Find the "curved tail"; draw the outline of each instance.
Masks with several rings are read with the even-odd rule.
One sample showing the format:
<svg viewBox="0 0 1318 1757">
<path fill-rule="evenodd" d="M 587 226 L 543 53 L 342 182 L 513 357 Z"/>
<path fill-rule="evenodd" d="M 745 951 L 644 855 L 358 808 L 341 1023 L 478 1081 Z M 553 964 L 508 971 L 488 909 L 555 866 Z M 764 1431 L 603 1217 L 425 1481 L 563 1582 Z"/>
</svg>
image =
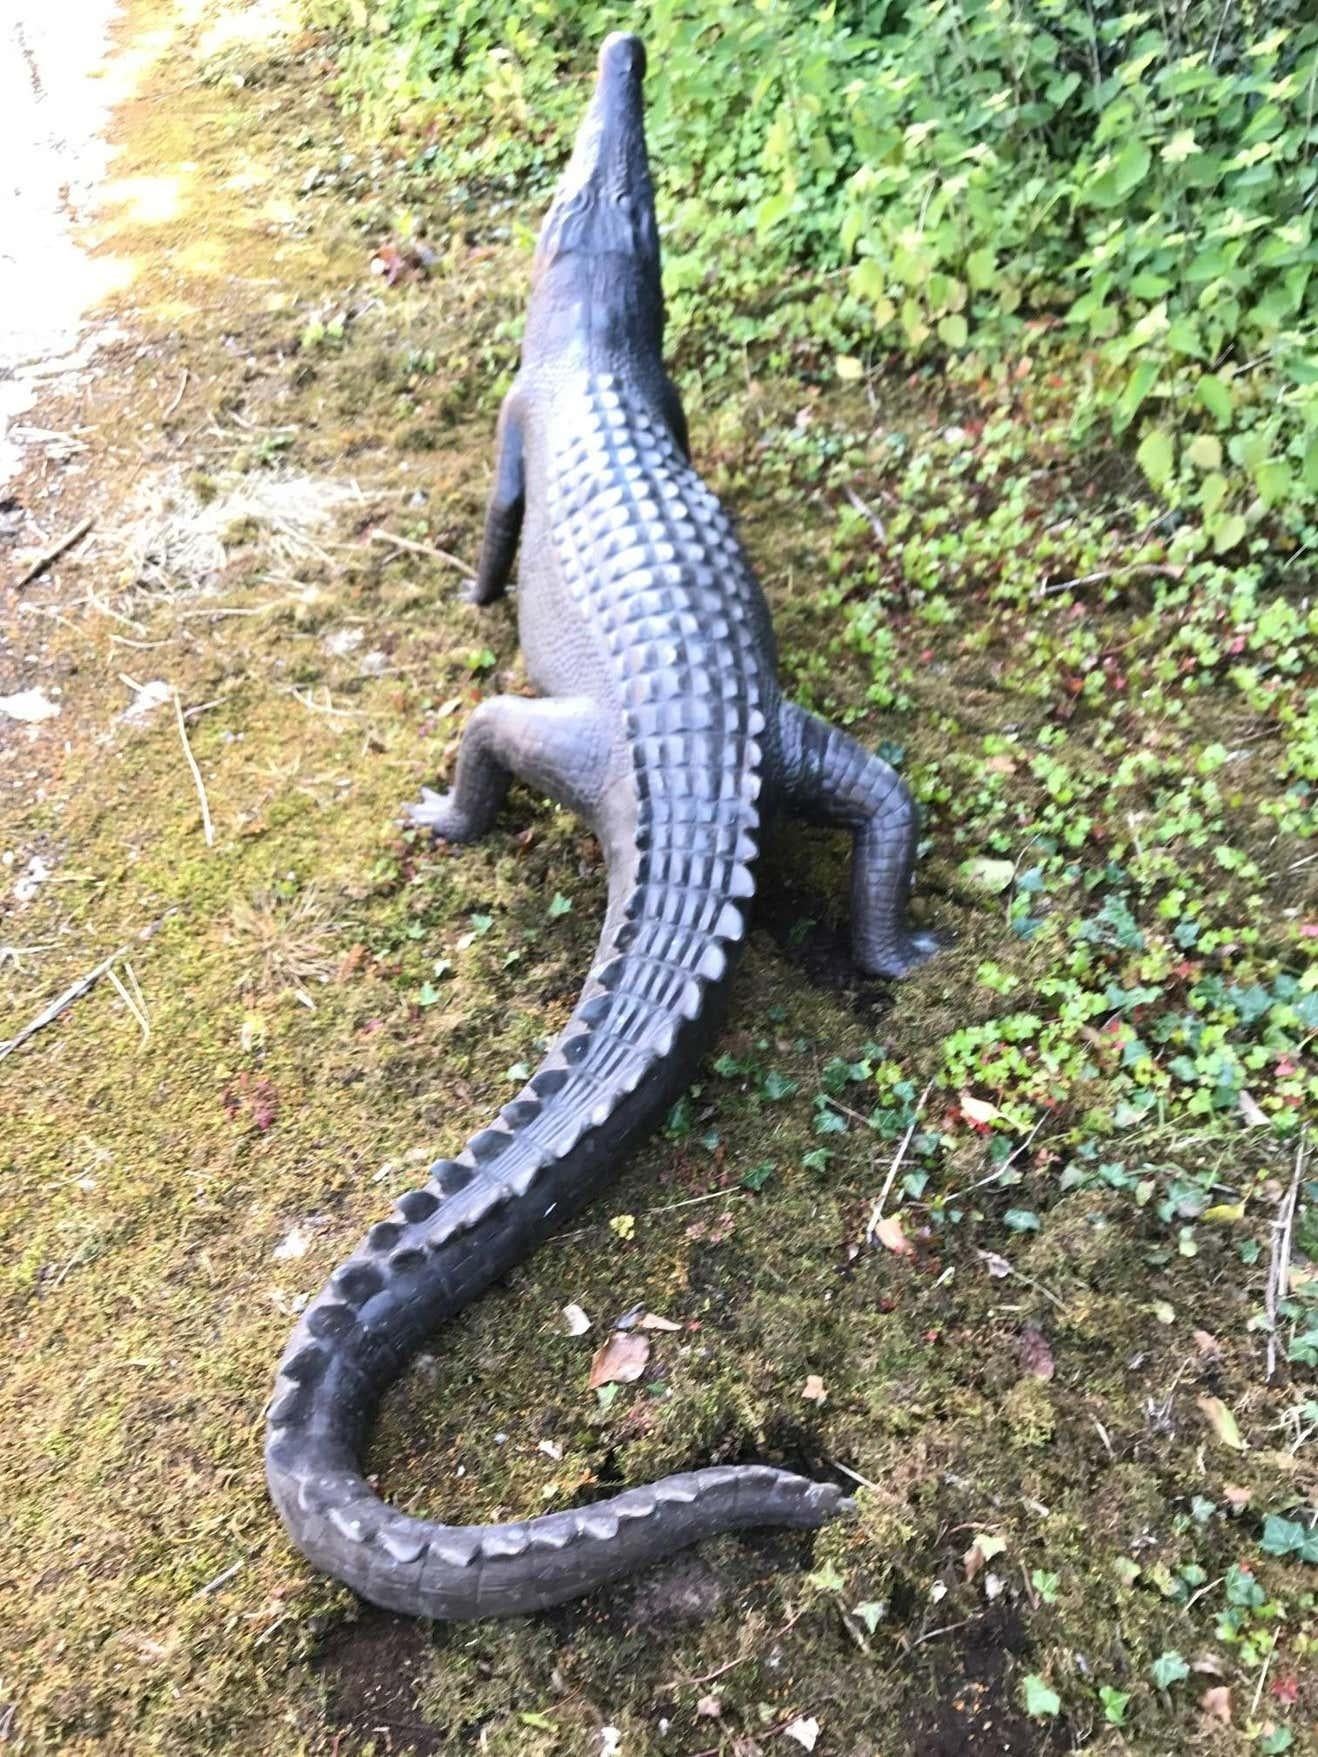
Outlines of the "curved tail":
<svg viewBox="0 0 1318 1757">
<path fill-rule="evenodd" d="M 843 1506 L 839 1489 L 768 1467 L 718 1467 L 680 1474 L 581 1508 L 505 1525 L 451 1526 L 406 1516 L 379 1499 L 362 1475 L 357 1456 L 364 1429 L 381 1394 L 423 1339 L 506 1271 L 600 1186 L 628 1145 L 678 1096 L 702 1047 L 744 918 L 736 901 L 753 890 L 755 808 L 733 794 L 709 812 L 687 799 L 652 808 L 633 883 L 607 921 L 595 967 L 567 1027 L 528 1086 L 455 1159 L 436 1162 L 424 1187 L 405 1194 L 303 1313 L 283 1358 L 267 1422 L 266 1466 L 271 1495 L 296 1545 L 313 1562 L 376 1604 L 446 1620 L 527 1612 L 570 1598 L 714 1532 L 758 1524 L 817 1526 Z"/>
</svg>

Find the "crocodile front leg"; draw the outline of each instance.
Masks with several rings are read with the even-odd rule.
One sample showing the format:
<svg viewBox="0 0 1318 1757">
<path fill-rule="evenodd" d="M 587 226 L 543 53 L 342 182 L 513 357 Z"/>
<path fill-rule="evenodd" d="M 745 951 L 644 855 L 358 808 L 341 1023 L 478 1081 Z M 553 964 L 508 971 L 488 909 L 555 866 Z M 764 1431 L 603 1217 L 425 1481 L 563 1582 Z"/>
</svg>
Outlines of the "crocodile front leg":
<svg viewBox="0 0 1318 1757">
<path fill-rule="evenodd" d="M 599 707 L 588 698 L 531 699 L 512 695 L 487 698 L 473 713 L 464 730 L 452 788 L 446 795 L 424 787 L 420 801 L 405 808 L 408 821 L 453 842 L 472 842 L 491 828 L 514 776 L 589 818 L 600 798 L 608 767 L 610 740 Z"/>
<path fill-rule="evenodd" d="M 906 918 L 918 831 L 916 810 L 907 786 L 891 767 L 847 735 L 794 704 L 781 704 L 780 731 L 786 810 L 808 821 L 850 829 L 853 836 L 852 893 L 852 943 L 856 963 L 869 974 L 900 977 L 929 957 L 939 947 L 935 935 L 911 929 Z"/>
<path fill-rule="evenodd" d="M 488 502 L 483 540 L 476 577 L 464 594 L 468 601 L 481 606 L 490 604 L 506 592 L 512 572 L 523 520 L 525 500 L 525 467 L 520 415 L 512 394 L 502 404 L 497 428 L 495 481 Z"/>
</svg>

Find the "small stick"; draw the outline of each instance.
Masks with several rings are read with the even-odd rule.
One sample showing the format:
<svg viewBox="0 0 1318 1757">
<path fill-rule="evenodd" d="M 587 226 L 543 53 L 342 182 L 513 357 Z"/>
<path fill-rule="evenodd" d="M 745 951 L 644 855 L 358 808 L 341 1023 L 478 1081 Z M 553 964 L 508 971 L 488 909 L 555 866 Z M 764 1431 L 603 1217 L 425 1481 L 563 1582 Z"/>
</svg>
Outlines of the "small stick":
<svg viewBox="0 0 1318 1757">
<path fill-rule="evenodd" d="M 1293 1177 L 1280 1208 L 1278 1218 L 1272 1225 L 1273 1241 L 1265 1298 L 1265 1310 L 1268 1323 L 1267 1362 L 1266 1378 L 1270 1382 L 1275 1372 L 1277 1347 L 1277 1313 L 1279 1302 L 1285 1298 L 1288 1284 L 1294 1220 L 1300 1181 L 1306 1157 L 1306 1141 L 1303 1130 L 1297 1147 Z"/>
<path fill-rule="evenodd" d="M 1110 1460 L 1115 1461 L 1115 1456 L 1109 1435 L 1099 1418 L 1091 1413 L 1090 1419 L 1097 1432 Z"/>
<path fill-rule="evenodd" d="M 469 578 L 474 575 L 474 570 L 465 562 L 448 551 L 432 546 L 423 544 L 391 532 L 376 528 L 371 531 L 369 540 L 375 542 L 386 542 L 398 548 L 425 556 L 442 560 L 462 572 Z"/>
<path fill-rule="evenodd" d="M 1008 1274 L 1040 1293 L 1056 1306 L 1058 1310 L 1066 1314 L 1067 1308 L 1064 1301 L 1042 1284 L 1018 1270 L 1009 1262 L 998 1254 L 977 1250 L 977 1254 L 983 1261 L 992 1258 L 1005 1265 Z"/>
<path fill-rule="evenodd" d="M 174 414 L 182 400 L 188 384 L 190 375 L 189 369 L 185 366 L 177 389 L 174 396 L 162 413 L 161 420 L 167 420 Z"/>
<path fill-rule="evenodd" d="M 93 517 L 87 517 L 36 559 L 17 580 L 15 589 L 22 589 L 44 574 L 52 565 L 77 544 L 90 532 L 96 522 Z"/>
<path fill-rule="evenodd" d="M 124 981 L 112 967 L 106 975 L 135 1020 L 142 1035 L 142 1045 L 150 1040 L 150 1025 L 140 987 L 130 964 L 125 960 L 123 966 L 124 972 L 132 986 L 132 993 Z"/>
<path fill-rule="evenodd" d="M 872 1211 L 866 1229 L 866 1238 L 872 1245 L 877 1227 L 882 1217 L 884 1205 L 915 1133 L 923 1106 L 933 1086 L 932 1079 L 926 1086 L 918 1101 L 910 1123 L 888 1169 L 884 1184 Z"/>
<path fill-rule="evenodd" d="M 122 946 L 71 985 L 46 1006 L 13 1037 L 0 1044 L 0 1060 L 5 1059 L 31 1037 L 60 1016 L 63 1012 L 97 983 L 123 955 L 128 948 Z"/>
<path fill-rule="evenodd" d="M 203 780 L 189 743 L 179 693 L 175 686 L 173 697 L 179 734 L 184 754 L 193 778 L 200 804 L 204 836 L 208 848 L 214 843 L 214 830 Z"/>
<path fill-rule="evenodd" d="M 922 1634 L 911 1644 L 914 1648 L 924 1643 L 961 1629 L 980 1620 L 986 1613 L 982 1612 L 953 1624 L 940 1627 Z"/>
<path fill-rule="evenodd" d="M 240 1559 L 197 1590 L 195 1597 L 207 1596 L 236 1575 L 244 1567 L 244 1559 Z"/>
<path fill-rule="evenodd" d="M 1017 1158 L 1029 1148 L 1046 1118 L 1048 1113 L 1044 1111 L 1036 1121 L 1026 1138 L 1013 1149 L 1005 1161 L 991 1173 L 971 1184 L 940 1198 L 944 1206 L 1001 1177 L 1011 1166 Z"/>
<path fill-rule="evenodd" d="M 879 544 L 886 547 L 887 543 L 886 528 L 880 516 L 859 494 L 851 485 L 846 484 L 844 491 L 852 507 L 865 518 L 870 525 Z"/>
<path fill-rule="evenodd" d="M 859 1485 L 867 1488 L 874 1492 L 881 1492 L 878 1485 L 870 1479 L 830 1457 L 826 1462 L 834 1469 L 854 1481 Z"/>
<path fill-rule="evenodd" d="M 1252 1719 L 1258 1708 L 1264 1685 L 1281 1632 L 1279 1626 L 1274 1632 L 1272 1642 L 1260 1671 L 1251 1705 L 1250 1718 Z"/>
<path fill-rule="evenodd" d="M 1046 596 L 1093 584 L 1124 577 L 1162 577 L 1178 580 L 1183 577 L 1185 570 L 1183 566 L 1169 564 L 1137 563 L 1096 570 L 1086 575 L 1040 587 L 1035 596 Z"/>
</svg>

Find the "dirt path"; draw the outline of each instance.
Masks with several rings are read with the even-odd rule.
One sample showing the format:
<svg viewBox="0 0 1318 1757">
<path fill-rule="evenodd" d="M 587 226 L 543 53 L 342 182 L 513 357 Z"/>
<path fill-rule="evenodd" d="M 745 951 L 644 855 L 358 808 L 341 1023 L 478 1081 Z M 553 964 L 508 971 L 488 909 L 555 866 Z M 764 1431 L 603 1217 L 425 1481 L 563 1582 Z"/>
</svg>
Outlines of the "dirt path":
<svg viewBox="0 0 1318 1757">
<path fill-rule="evenodd" d="M 0 488 L 18 471 L 26 447 L 39 446 L 41 430 L 33 405 L 88 359 L 95 339 L 84 340 L 85 319 L 91 306 L 107 291 L 106 276 L 73 238 L 72 225 L 90 204 L 106 174 L 103 130 L 114 91 L 105 63 L 107 30 L 117 8 L 114 0 L 76 0 L 58 9 L 34 0 L 16 0 L 0 30 L 0 162 L 6 167 L 6 230 L 0 245 Z M 23 416 L 29 416 L 38 433 L 24 439 Z"/>
</svg>

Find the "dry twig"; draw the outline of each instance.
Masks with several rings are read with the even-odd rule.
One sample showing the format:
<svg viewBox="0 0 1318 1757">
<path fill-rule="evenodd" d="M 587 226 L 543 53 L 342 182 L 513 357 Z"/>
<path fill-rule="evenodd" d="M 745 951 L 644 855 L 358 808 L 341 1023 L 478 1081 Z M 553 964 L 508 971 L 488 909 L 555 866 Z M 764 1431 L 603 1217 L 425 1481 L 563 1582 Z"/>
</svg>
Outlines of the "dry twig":
<svg viewBox="0 0 1318 1757">
<path fill-rule="evenodd" d="M 884 1183 L 866 1226 L 866 1240 L 872 1244 L 877 1227 L 882 1218 L 884 1205 L 915 1133 L 924 1104 L 934 1083 L 930 1080 L 921 1094 L 907 1129 L 889 1167 Z"/>
<path fill-rule="evenodd" d="M 191 772 L 200 803 L 203 830 L 207 847 L 214 846 L 214 830 L 203 780 L 189 743 L 179 693 L 175 687 L 173 695 L 178 730 L 185 758 Z"/>
<path fill-rule="evenodd" d="M 16 589 L 22 589 L 44 574 L 52 565 L 82 540 L 93 528 L 95 521 L 93 517 L 87 517 L 33 561 L 15 583 Z"/>
<path fill-rule="evenodd" d="M 387 543 L 399 549 L 408 551 L 424 556 L 441 560 L 462 572 L 468 577 L 472 577 L 475 571 L 465 562 L 450 552 L 437 547 L 420 543 L 392 532 L 376 528 L 369 533 L 369 541 Z"/>
<path fill-rule="evenodd" d="M 39 1031 L 54 1021 L 77 1000 L 94 986 L 126 952 L 127 946 L 122 946 L 70 985 L 49 1003 L 11 1038 L 0 1044 L 0 1060 L 4 1059 Z"/>
<path fill-rule="evenodd" d="M 1271 1382 L 1276 1368 L 1278 1306 L 1285 1297 L 1288 1288 L 1293 1229 L 1299 1188 L 1306 1158 L 1306 1137 L 1302 1130 L 1298 1143 L 1292 1179 L 1272 1228 L 1272 1248 L 1265 1297 L 1265 1306 L 1268 1328 L 1266 1379 Z"/>
</svg>

